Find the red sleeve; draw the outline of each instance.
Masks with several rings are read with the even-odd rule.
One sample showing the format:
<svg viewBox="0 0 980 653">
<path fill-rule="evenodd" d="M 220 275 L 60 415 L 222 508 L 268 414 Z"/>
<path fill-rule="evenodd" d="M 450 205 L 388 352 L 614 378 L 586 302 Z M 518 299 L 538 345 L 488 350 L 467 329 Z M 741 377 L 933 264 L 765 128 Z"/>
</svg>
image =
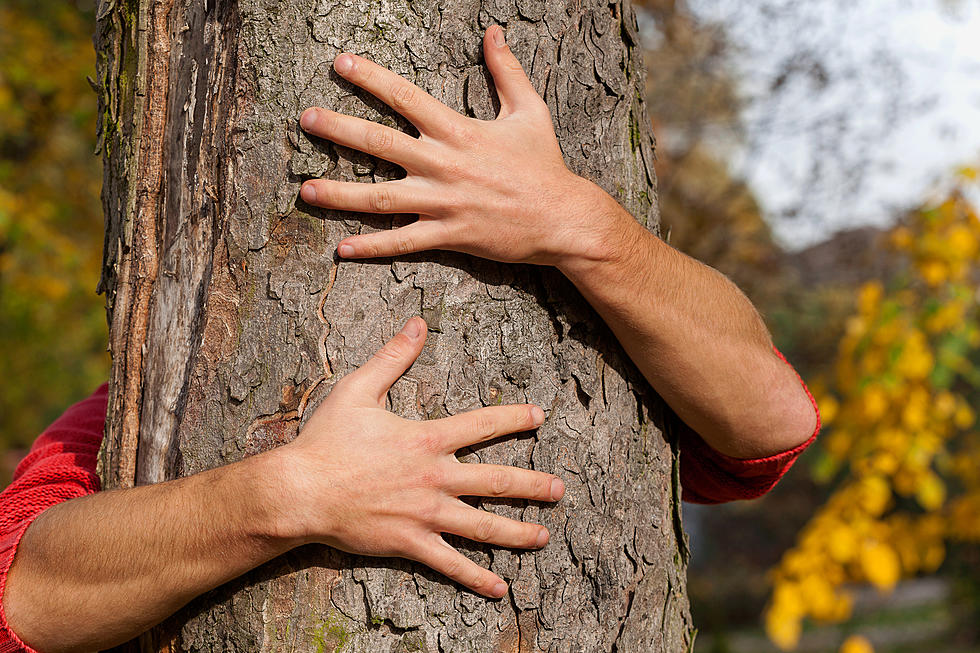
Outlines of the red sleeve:
<svg viewBox="0 0 980 653">
<path fill-rule="evenodd" d="M 16 468 L 12 483 L 0 495 L 0 653 L 35 653 L 8 628 L 2 604 L 7 575 L 21 537 L 31 522 L 44 510 L 63 501 L 97 492 L 101 487 L 96 471 L 97 454 L 103 437 L 107 400 L 107 385 L 103 384 L 88 398 L 72 406 L 37 438 L 28 455 Z"/>
<path fill-rule="evenodd" d="M 768 457 L 753 459 L 732 458 L 717 451 L 710 446 L 695 432 L 680 420 L 676 419 L 678 443 L 680 451 L 680 477 L 684 501 L 706 504 L 721 503 L 735 500 L 756 498 L 771 490 L 806 448 L 815 441 L 821 425 L 817 404 L 803 380 L 797 375 L 799 381 L 811 402 L 816 413 L 816 428 L 808 440 L 792 449 Z M 774 347 L 775 353 L 789 366 L 784 356 Z"/>
</svg>

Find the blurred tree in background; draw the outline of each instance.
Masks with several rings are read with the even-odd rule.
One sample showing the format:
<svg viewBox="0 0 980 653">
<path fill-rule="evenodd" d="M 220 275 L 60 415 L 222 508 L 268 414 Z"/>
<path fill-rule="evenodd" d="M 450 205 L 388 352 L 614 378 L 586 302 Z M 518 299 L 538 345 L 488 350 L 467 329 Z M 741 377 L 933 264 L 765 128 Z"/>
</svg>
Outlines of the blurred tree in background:
<svg viewBox="0 0 980 653">
<path fill-rule="evenodd" d="M 767 632 L 780 647 L 791 650 L 798 642 L 804 617 L 826 622 L 843 621 L 850 616 L 852 598 L 846 584 L 867 583 L 890 592 L 901 578 L 936 572 L 944 560 L 948 540 L 980 542 L 980 441 L 974 408 L 980 404 L 980 221 L 966 194 L 976 180 L 975 170 L 963 170 L 961 184 L 939 203 L 914 212 L 889 233 L 896 257 L 906 262 L 902 272 L 887 281 L 870 281 L 859 288 L 856 314 L 849 319 L 830 378 L 814 384 L 826 426 L 815 471 L 819 480 L 834 484 L 834 492 L 809 521 L 773 573 L 774 591 L 766 616 Z"/>
<path fill-rule="evenodd" d="M 738 80 L 724 26 L 700 21 L 680 0 L 644 0 L 652 25 L 648 56 L 648 105 L 655 123 L 662 220 L 671 244 L 722 271 L 747 292 L 770 326 L 777 344 L 819 394 L 827 424 L 818 443 L 771 494 L 753 503 L 685 510 L 694 552 L 688 580 L 694 618 L 702 632 L 698 648 L 720 652 L 772 650 L 757 637 L 740 635 L 753 630 L 766 601 L 765 624 L 771 639 L 786 648 L 798 643 L 806 616 L 817 622 L 844 621 L 852 616 L 851 593 L 862 595 L 863 612 L 843 629 L 812 630 L 805 650 L 870 653 L 870 639 L 848 633 L 868 627 L 888 651 L 950 650 L 970 650 L 977 642 L 977 587 L 980 529 L 980 444 L 971 428 L 977 395 L 978 237 L 975 215 L 965 193 L 976 175 L 964 169 L 959 187 L 936 205 L 912 212 L 894 230 L 865 227 L 844 231 L 806 249 L 788 253 L 774 239 L 751 188 L 733 173 L 726 161 L 744 140 Z M 890 589 L 902 578 L 938 573 L 942 590 L 931 607 L 887 608 L 857 591 L 863 583 Z M 919 631 L 909 638 L 901 627 Z"/>
<path fill-rule="evenodd" d="M 11 452 L 0 462 L 0 486 L 8 484 L 13 465 L 41 430 L 72 402 L 84 397 L 108 376 L 104 305 L 95 292 L 101 263 L 103 224 L 99 192 L 101 185 L 101 164 L 94 154 L 97 101 L 85 78 L 94 73 L 94 53 L 91 39 L 95 21 L 91 3 L 6 0 L 0 6 L 0 265 L 0 431 L 0 447 Z"/>
</svg>

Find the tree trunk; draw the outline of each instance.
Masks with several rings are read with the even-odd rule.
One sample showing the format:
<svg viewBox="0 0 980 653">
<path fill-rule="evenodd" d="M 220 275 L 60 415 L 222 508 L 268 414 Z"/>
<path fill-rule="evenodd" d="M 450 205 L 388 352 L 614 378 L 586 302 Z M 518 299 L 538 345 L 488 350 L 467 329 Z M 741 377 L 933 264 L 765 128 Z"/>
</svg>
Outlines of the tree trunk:
<svg viewBox="0 0 980 653">
<path fill-rule="evenodd" d="M 454 0 L 101 0 L 96 37 L 101 108 L 100 143 L 105 159 L 104 204 L 107 228 L 103 282 L 111 327 L 110 417 L 99 467 L 106 489 L 154 483 L 226 464 L 289 441 L 335 380 L 360 365 L 413 314 L 424 315 L 431 331 L 423 355 L 391 392 L 391 409 L 404 417 L 430 419 L 503 402 L 534 402 L 545 408 L 549 418 L 534 435 L 465 451 L 464 460 L 510 464 L 554 472 L 565 480 L 568 494 L 555 507 L 516 501 L 481 501 L 485 508 L 511 517 L 542 522 L 552 531 L 551 543 L 539 553 L 502 550 L 454 538 L 453 544 L 512 583 L 511 595 L 500 601 L 485 600 L 410 562 L 345 555 L 323 546 L 302 547 L 200 598 L 130 648 L 145 651 L 684 651 L 692 638 L 685 587 L 686 549 L 680 523 L 676 456 L 661 432 L 665 410 L 594 312 L 558 272 L 540 267 L 503 265 L 444 252 L 365 262 L 341 262 L 333 256 L 338 240 L 355 232 L 390 228 L 393 219 L 318 210 L 297 199 L 301 180 L 319 176 L 368 182 L 398 176 L 396 167 L 303 135 L 296 120 L 303 109 L 314 104 L 411 129 L 402 118 L 331 72 L 331 61 L 342 49 L 365 55 L 409 78 L 457 110 L 482 119 L 494 118 L 496 101 L 481 55 L 481 32 L 493 22 L 505 25 L 509 42 L 550 107 L 568 166 L 602 185 L 651 228 L 657 227 L 652 138 L 643 105 L 643 72 L 633 8 L 621 0 Z"/>
</svg>

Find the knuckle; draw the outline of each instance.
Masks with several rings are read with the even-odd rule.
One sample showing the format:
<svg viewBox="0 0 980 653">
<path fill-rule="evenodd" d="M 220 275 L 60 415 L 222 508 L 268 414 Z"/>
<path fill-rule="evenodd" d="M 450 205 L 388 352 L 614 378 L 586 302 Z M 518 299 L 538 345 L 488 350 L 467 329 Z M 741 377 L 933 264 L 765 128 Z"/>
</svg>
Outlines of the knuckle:
<svg viewBox="0 0 980 653">
<path fill-rule="evenodd" d="M 391 106 L 397 110 L 411 109 L 417 106 L 419 102 L 418 91 L 413 85 L 404 83 L 394 83 L 390 91 Z"/>
<path fill-rule="evenodd" d="M 399 340 L 400 334 L 383 346 L 375 355 L 378 359 L 384 362 L 396 362 L 401 360 L 405 355 L 405 344 Z"/>
<path fill-rule="evenodd" d="M 512 56 L 510 57 L 506 57 L 503 63 L 503 69 L 508 73 L 515 75 L 519 74 L 524 76 L 524 70 L 518 59 Z"/>
<path fill-rule="evenodd" d="M 429 489 L 438 489 L 444 487 L 446 484 L 446 475 L 444 471 L 437 468 L 431 468 L 420 473 L 419 481 L 422 486 Z"/>
<path fill-rule="evenodd" d="M 481 542 L 489 542 L 495 533 L 495 522 L 492 515 L 485 513 L 479 517 L 475 527 L 474 535 L 474 539 Z"/>
<path fill-rule="evenodd" d="M 415 239 L 410 236 L 402 235 L 395 241 L 395 251 L 399 256 L 417 251 L 417 247 Z"/>
<path fill-rule="evenodd" d="M 552 125 L 552 115 L 550 107 L 544 101 L 539 98 L 539 101 L 534 103 L 534 110 L 538 119 L 543 122 L 547 121 L 548 125 Z"/>
<path fill-rule="evenodd" d="M 382 255 L 382 249 L 373 234 L 368 236 L 363 236 L 360 242 L 360 247 L 366 257 L 378 257 Z"/>
<path fill-rule="evenodd" d="M 443 569 L 443 573 L 447 576 L 456 579 L 461 579 L 463 568 L 463 562 L 459 558 L 454 556 L 454 557 L 447 561 Z"/>
<path fill-rule="evenodd" d="M 321 124 L 324 131 L 330 134 L 335 134 L 340 130 L 342 117 L 341 115 L 332 111 L 328 111 L 321 114 Z"/>
<path fill-rule="evenodd" d="M 474 572 L 471 583 L 468 585 L 471 587 L 482 593 L 490 593 L 490 592 L 495 584 L 495 577 L 485 570 L 480 568 Z"/>
<path fill-rule="evenodd" d="M 390 152 L 394 144 L 394 135 L 390 130 L 383 128 L 371 128 L 367 135 L 367 143 L 370 151 L 377 153 L 386 153 Z"/>
<path fill-rule="evenodd" d="M 418 547 L 414 538 L 407 533 L 397 532 L 391 536 L 389 546 L 392 554 L 396 556 L 414 559 L 417 557 L 417 553 Z"/>
<path fill-rule="evenodd" d="M 496 469 L 491 472 L 489 480 L 489 491 L 492 496 L 502 496 L 510 489 L 510 481 L 509 476 L 503 469 Z"/>
<path fill-rule="evenodd" d="M 484 439 L 490 439 L 495 433 L 495 426 L 491 417 L 484 411 L 481 411 L 476 413 L 474 417 L 475 419 L 474 430 L 476 435 Z"/>
<path fill-rule="evenodd" d="M 445 216 L 457 216 L 465 212 L 465 204 L 461 197 L 451 192 L 447 192 L 434 199 L 434 203 L 440 213 Z"/>
<path fill-rule="evenodd" d="M 462 148 L 471 150 L 481 147 L 480 139 L 474 128 L 461 128 L 456 130 L 454 136 L 456 141 Z"/>
<path fill-rule="evenodd" d="M 419 450 L 428 453 L 435 453 L 440 451 L 442 447 L 441 439 L 432 431 L 426 430 L 416 436 L 416 444 Z"/>
<path fill-rule="evenodd" d="M 430 501 L 424 501 L 419 503 L 416 508 L 416 517 L 422 523 L 430 526 L 438 523 L 441 515 L 442 509 L 440 502 L 432 500 Z"/>
<path fill-rule="evenodd" d="M 355 57 L 355 62 L 356 64 L 351 71 L 350 78 L 351 79 L 359 84 L 367 84 L 371 82 L 375 76 L 375 72 L 371 65 L 359 65 Z"/>
<path fill-rule="evenodd" d="M 447 179 L 454 181 L 464 178 L 464 171 L 463 166 L 458 162 L 460 161 L 454 159 L 446 162 L 441 165 L 444 174 Z"/>
<path fill-rule="evenodd" d="M 455 142 L 459 141 L 459 134 L 463 129 L 463 125 L 466 123 L 460 123 L 456 121 L 449 121 L 442 126 L 441 137 L 447 141 L 451 142 Z"/>
<path fill-rule="evenodd" d="M 392 203 L 391 196 L 389 190 L 385 188 L 374 188 L 370 194 L 369 199 L 370 205 L 373 211 L 380 213 L 386 212 L 390 210 Z"/>
</svg>

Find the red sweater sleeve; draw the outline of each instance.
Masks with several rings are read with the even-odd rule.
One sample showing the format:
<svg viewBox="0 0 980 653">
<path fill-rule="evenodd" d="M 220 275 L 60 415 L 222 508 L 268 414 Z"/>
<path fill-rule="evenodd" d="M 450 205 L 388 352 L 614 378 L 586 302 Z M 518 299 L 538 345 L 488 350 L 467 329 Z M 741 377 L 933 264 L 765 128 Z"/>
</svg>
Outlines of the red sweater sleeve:
<svg viewBox="0 0 980 653">
<path fill-rule="evenodd" d="M 96 471 L 97 454 L 103 437 L 107 400 L 107 385 L 103 384 L 88 398 L 72 406 L 37 439 L 28 455 L 16 468 L 12 483 L 0 495 L 0 653 L 35 653 L 9 629 L 2 606 L 2 601 L 7 575 L 21 538 L 30 523 L 44 510 L 63 501 L 97 492 L 101 487 Z"/>
<path fill-rule="evenodd" d="M 680 477 L 684 501 L 706 504 L 721 503 L 735 500 L 756 498 L 771 490 L 806 448 L 814 442 L 821 426 L 819 412 L 816 402 L 803 380 L 797 375 L 798 379 L 811 402 L 816 413 L 816 428 L 808 440 L 792 449 L 768 457 L 753 459 L 732 458 L 717 451 L 710 446 L 694 431 L 679 419 L 674 419 L 680 453 Z M 784 356 L 774 347 L 775 353 L 789 366 Z"/>
</svg>

